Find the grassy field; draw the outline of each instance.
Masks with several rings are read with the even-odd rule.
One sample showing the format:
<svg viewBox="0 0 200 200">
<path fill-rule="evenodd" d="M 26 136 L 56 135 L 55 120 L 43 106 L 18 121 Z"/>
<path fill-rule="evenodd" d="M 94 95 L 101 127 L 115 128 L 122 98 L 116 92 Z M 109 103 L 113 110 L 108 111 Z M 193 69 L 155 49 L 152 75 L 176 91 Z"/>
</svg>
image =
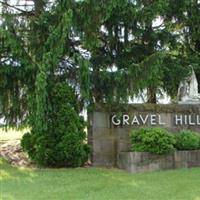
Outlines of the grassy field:
<svg viewBox="0 0 200 200">
<path fill-rule="evenodd" d="M 115 169 L 86 168 L 68 169 L 21 169 L 12 167 L 2 160 L 1 161 L 1 200 L 200 200 L 200 168 L 192 169 L 184 169 L 172 171 L 137 174 L 130 174 L 126 172 Z"/>
<path fill-rule="evenodd" d="M 132 174 L 116 169 L 87 168 L 67 169 L 25 169 L 13 167 L 0 158 L 0 200 L 200 200 L 200 168 L 192 169 L 185 169 L 170 171 L 148 173 Z M 21 131 L 9 130 L 9 132 L 5 132 L 4 130 L 0 129 L 1 140 L 7 140 L 20 139 L 26 130 Z"/>
</svg>

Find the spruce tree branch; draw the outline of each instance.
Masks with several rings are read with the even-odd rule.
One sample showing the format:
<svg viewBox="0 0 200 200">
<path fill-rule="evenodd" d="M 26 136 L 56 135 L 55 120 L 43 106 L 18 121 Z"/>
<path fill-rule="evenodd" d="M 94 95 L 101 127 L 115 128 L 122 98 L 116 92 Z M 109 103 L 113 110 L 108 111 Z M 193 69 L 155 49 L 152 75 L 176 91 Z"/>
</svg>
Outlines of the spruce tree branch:
<svg viewBox="0 0 200 200">
<path fill-rule="evenodd" d="M 8 7 L 12 8 L 18 11 L 23 12 L 21 13 L 28 15 L 26 14 L 31 15 L 29 14 L 33 15 L 35 14 L 31 11 L 26 11 L 16 7 L 16 6 L 8 4 L 7 2 L 0 1 L 0 5 L 1 4 Z"/>
<path fill-rule="evenodd" d="M 24 60 L 25 58 L 27 63 L 28 63 L 37 65 L 27 51 L 25 50 L 24 45 L 24 41 L 18 37 L 15 31 L 14 27 L 11 28 L 13 29 L 9 31 L 10 34 L 13 38 L 17 44 L 17 46 L 18 44 L 20 48 L 17 50 L 21 49 L 20 50 L 24 56 Z"/>
</svg>

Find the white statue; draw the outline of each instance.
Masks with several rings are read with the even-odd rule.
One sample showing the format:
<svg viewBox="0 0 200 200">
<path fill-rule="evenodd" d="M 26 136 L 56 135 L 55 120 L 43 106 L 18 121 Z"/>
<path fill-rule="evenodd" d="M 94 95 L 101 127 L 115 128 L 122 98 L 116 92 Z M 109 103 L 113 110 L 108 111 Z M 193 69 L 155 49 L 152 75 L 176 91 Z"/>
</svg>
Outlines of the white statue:
<svg viewBox="0 0 200 200">
<path fill-rule="evenodd" d="M 195 72 L 194 71 L 193 69 L 192 72 L 190 79 L 189 95 L 191 97 L 198 97 L 199 96 L 198 91 L 198 83 Z"/>
<path fill-rule="evenodd" d="M 180 83 L 178 91 L 178 95 L 179 103 L 182 104 L 200 104 L 200 94 L 198 92 L 198 82 L 196 76 L 196 75 L 193 69 L 191 75 Z"/>
</svg>

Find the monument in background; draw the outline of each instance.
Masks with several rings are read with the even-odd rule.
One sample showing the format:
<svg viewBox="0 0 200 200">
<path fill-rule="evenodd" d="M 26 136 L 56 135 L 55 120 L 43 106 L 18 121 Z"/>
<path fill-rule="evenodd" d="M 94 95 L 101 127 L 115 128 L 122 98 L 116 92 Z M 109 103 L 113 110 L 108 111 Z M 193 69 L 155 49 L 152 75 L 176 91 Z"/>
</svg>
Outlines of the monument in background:
<svg viewBox="0 0 200 200">
<path fill-rule="evenodd" d="M 192 72 L 190 76 L 181 82 L 179 87 L 178 94 L 179 104 L 200 104 L 200 94 L 198 92 L 198 82 L 196 76 L 196 75 L 193 69 L 192 68 Z"/>
</svg>

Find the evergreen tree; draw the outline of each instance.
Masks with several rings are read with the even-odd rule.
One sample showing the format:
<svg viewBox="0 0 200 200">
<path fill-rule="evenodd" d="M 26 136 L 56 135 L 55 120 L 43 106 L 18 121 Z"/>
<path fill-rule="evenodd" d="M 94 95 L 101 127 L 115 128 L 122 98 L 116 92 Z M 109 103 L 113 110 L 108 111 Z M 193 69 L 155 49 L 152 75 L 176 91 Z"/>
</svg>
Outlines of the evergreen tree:
<svg viewBox="0 0 200 200">
<path fill-rule="evenodd" d="M 23 148 L 28 154 L 33 161 L 38 164 L 43 166 L 58 167 L 75 167 L 84 165 L 88 158 L 89 148 L 84 142 L 86 136 L 84 131 L 85 125 L 83 119 L 79 117 L 79 112 L 80 112 L 78 103 L 74 93 L 73 89 L 64 82 L 60 82 L 54 84 L 51 89 L 48 93 L 48 97 L 51 99 L 50 106 L 46 111 L 45 118 L 47 122 L 46 130 L 41 130 L 34 126 L 32 128 L 30 133 L 26 133 L 23 137 L 21 143 Z"/>
<path fill-rule="evenodd" d="M 71 100 L 79 102 L 78 95 L 74 96 L 77 91 L 68 89 L 72 87 L 76 88 L 77 72 L 73 78 L 69 78 L 75 70 L 84 71 L 88 66 L 84 59 L 75 48 L 73 37 L 73 17 L 74 1 L 57 1 L 50 6 L 45 0 L 35 0 L 33 10 L 31 11 L 20 11 L 20 13 L 10 13 L 6 10 L 3 11 L 3 19 L 0 31 L 0 35 L 2 43 L 1 72 L 2 79 L 1 88 L 3 96 L 1 99 L 2 116 L 5 116 L 7 124 L 12 124 L 18 121 L 28 120 L 28 124 L 31 130 L 30 133 L 25 134 L 22 140 L 22 145 L 29 155 L 36 163 L 47 166 L 80 166 L 86 161 L 88 153 L 88 148 L 84 143 L 85 137 L 83 121 L 79 118 L 80 108 L 69 101 Z M 4 3 L 3 5 L 11 7 L 11 5 Z M 57 87 L 61 82 L 63 87 Z M 25 19 L 21 16 L 25 15 Z M 58 90 L 59 94 L 54 90 Z"/>
<path fill-rule="evenodd" d="M 187 75 L 188 69 L 185 62 L 181 58 L 179 39 L 180 34 L 176 32 L 179 24 L 173 22 L 174 12 L 173 6 L 170 1 L 155 1 L 139 0 L 137 1 L 115 0 L 106 2 L 96 1 L 88 1 L 80 4 L 80 9 L 79 22 L 78 26 L 84 33 L 82 37 L 83 46 L 91 52 L 91 82 L 90 89 L 94 102 L 127 102 L 128 98 L 138 94 L 146 88 L 148 89 L 148 103 L 157 103 L 156 95 L 162 87 L 170 96 L 175 97 L 178 89 L 179 82 Z M 157 20 L 160 24 L 155 24 Z"/>
<path fill-rule="evenodd" d="M 183 16 L 182 19 L 183 27 L 184 45 L 184 49 L 189 65 L 193 67 L 196 73 L 199 84 L 200 87 L 200 28 L 199 23 L 200 25 L 200 3 L 198 0 L 194 0 L 192 1 L 186 1 L 185 4 L 186 5 L 184 10 L 182 10 L 184 18 Z M 200 88 L 199 87 L 199 92 L 200 90 Z"/>
<path fill-rule="evenodd" d="M 47 130 L 46 115 L 50 102 L 48 95 L 56 81 L 65 79 L 78 95 L 78 100 L 90 104 L 104 102 L 112 104 L 114 102 L 127 102 L 129 98 L 139 94 L 146 89 L 148 90 L 148 102 L 157 103 L 156 95 L 162 87 L 172 98 L 176 98 L 179 82 L 188 75 L 189 65 L 193 66 L 199 78 L 199 2 L 195 0 L 185 0 L 181 1 L 169 0 L 164 1 L 140 0 L 129 1 L 123 0 L 96 1 L 92 0 L 84 1 L 59 1 L 53 2 L 42 0 L 35 0 L 32 9 L 26 10 L 11 6 L 6 1 L 2 1 L 2 18 L 0 32 L 1 44 L 0 49 L 1 57 L 0 62 L 1 66 L 0 73 L 0 97 L 0 116 L 5 117 L 7 124 L 15 124 L 19 121 L 25 121 L 29 119 L 28 124 L 40 130 Z M 84 59 L 85 53 L 90 60 Z"/>
<path fill-rule="evenodd" d="M 18 121 L 27 120 L 27 116 L 33 116 L 34 122 L 29 119 L 29 125 L 33 123 L 40 129 L 40 126 L 45 127 L 45 111 L 48 106 L 48 101 L 47 96 L 48 90 L 55 82 L 56 77 L 60 77 L 60 79 L 65 80 L 74 88 L 76 88 L 76 92 L 81 90 L 82 96 L 87 97 L 87 87 L 79 83 L 88 82 L 88 77 L 87 73 L 88 67 L 88 63 L 77 49 L 79 44 L 74 38 L 73 33 L 73 18 L 75 5 L 74 1 L 58 1 L 50 6 L 47 1 L 41 0 L 33 1 L 34 5 L 31 11 L 21 11 L 11 12 L 7 3 L 2 4 L 6 9 L 2 9 L 2 23 L 0 31 L 1 43 L 1 57 L 0 61 L 1 67 L 0 73 L 1 79 L 0 87 L 2 96 L 0 100 L 1 116 L 4 116 L 7 124 L 14 124 Z"/>
</svg>

